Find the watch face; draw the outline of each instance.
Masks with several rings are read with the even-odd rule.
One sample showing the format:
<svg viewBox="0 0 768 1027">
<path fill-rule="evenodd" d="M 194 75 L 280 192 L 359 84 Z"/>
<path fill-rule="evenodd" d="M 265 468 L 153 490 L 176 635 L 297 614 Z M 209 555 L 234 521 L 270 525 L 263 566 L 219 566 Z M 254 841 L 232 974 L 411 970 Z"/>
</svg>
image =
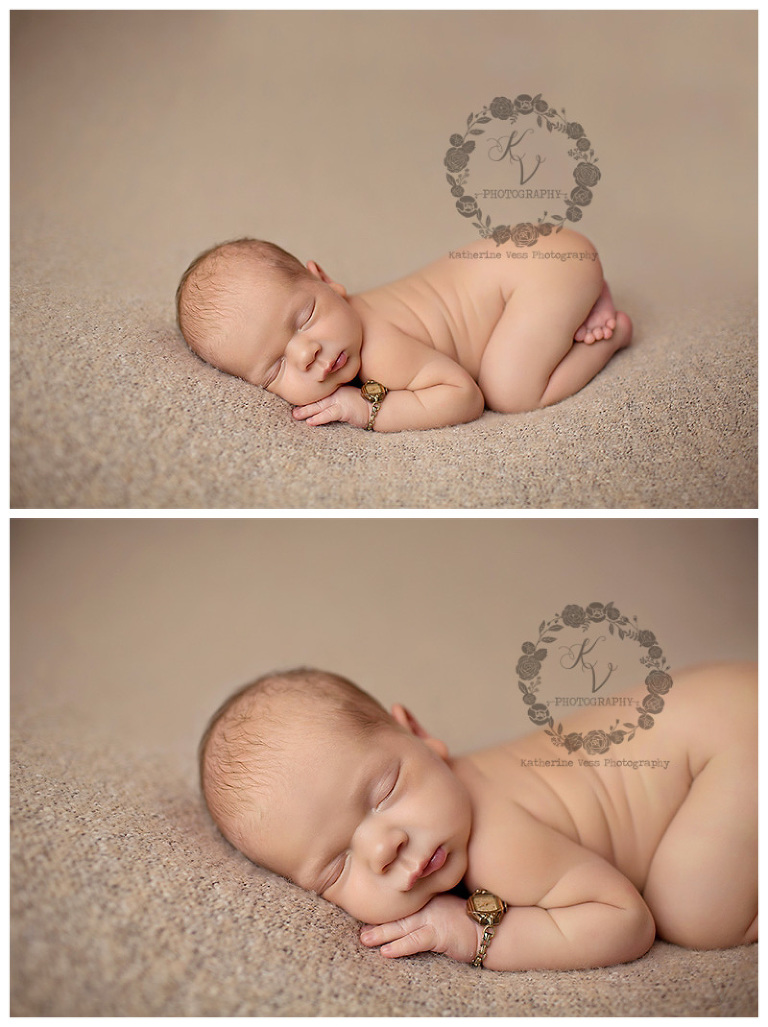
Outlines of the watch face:
<svg viewBox="0 0 768 1027">
<path fill-rule="evenodd" d="M 386 390 L 383 386 L 376 382 L 371 382 L 364 383 L 363 390 L 366 399 L 373 402 L 382 398 L 386 394 Z"/>
<path fill-rule="evenodd" d="M 501 911 L 502 907 L 495 895 L 489 893 L 481 894 L 473 895 L 473 903 L 475 908 L 478 912 L 489 913 L 495 913 Z"/>
</svg>

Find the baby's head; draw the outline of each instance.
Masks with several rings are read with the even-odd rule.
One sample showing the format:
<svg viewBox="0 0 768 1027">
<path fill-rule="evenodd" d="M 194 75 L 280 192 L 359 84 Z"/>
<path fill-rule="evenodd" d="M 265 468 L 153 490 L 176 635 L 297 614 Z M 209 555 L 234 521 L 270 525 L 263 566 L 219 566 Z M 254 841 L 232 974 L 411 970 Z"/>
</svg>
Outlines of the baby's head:
<svg viewBox="0 0 768 1027">
<path fill-rule="evenodd" d="M 391 716 L 378 702 L 344 678 L 316 670 L 303 669 L 265 676 L 233 695 L 213 716 L 200 745 L 201 787 L 211 815 L 224 836 L 253 861 L 328 899 L 362 921 L 381 924 L 417 911 L 435 895 L 453 888 L 465 876 L 472 811 L 467 791 L 454 774 L 444 744 L 428 735 L 402 706 L 394 706 Z"/>
<path fill-rule="evenodd" d="M 221 370 L 261 386 L 293 404 L 305 404 L 324 398 L 359 374 L 362 327 L 359 316 L 347 298 L 345 288 L 332 280 L 313 260 L 305 266 L 295 256 L 271 243 L 250 238 L 220 244 L 197 257 L 182 277 L 176 294 L 177 320 L 187 344 L 199 357 Z"/>
</svg>

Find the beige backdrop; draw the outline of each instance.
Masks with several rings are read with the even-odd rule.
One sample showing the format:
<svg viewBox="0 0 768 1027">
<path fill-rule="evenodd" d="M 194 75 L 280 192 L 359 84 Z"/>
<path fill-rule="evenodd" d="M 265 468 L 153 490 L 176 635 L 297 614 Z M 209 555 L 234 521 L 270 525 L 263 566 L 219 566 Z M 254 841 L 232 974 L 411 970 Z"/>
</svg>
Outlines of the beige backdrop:
<svg viewBox="0 0 768 1027">
<path fill-rule="evenodd" d="M 179 275 L 193 255 L 214 242 L 248 233 L 277 241 L 304 259 L 316 259 L 353 290 L 380 284 L 478 236 L 454 210 L 441 161 L 452 132 L 463 131 L 466 116 L 499 95 L 538 92 L 587 128 L 600 159 L 604 179 L 583 221 L 625 303 L 670 286 L 694 299 L 707 289 L 750 291 L 756 282 L 756 11 L 544 11 L 52 12 L 16 12 L 12 20 L 13 239 L 26 275 L 37 252 L 40 270 L 82 288 L 84 267 L 94 295 L 107 288 L 115 297 L 163 297 L 169 306 Z"/>
<path fill-rule="evenodd" d="M 19 520 L 12 522 L 13 716 L 15 725 L 74 743 L 95 736 L 132 751 L 174 752 L 192 773 L 194 749 L 208 715 L 230 690 L 259 674 L 278 667 L 311 664 L 349 675 L 387 704 L 402 700 L 454 749 L 477 747 L 529 729 L 513 670 L 523 642 L 567 603 L 612 602 L 656 633 L 673 668 L 701 660 L 757 657 L 756 524 L 752 519 L 385 520 L 331 519 L 311 520 Z"/>
</svg>

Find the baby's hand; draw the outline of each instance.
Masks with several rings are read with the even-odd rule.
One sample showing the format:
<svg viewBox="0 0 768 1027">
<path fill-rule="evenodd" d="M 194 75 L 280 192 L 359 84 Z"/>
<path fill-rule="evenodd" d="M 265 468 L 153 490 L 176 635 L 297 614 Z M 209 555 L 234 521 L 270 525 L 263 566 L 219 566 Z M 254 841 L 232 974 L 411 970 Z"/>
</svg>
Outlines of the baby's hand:
<svg viewBox="0 0 768 1027">
<path fill-rule="evenodd" d="M 295 419 L 306 420 L 308 425 L 316 426 L 338 421 L 345 422 L 361 428 L 367 427 L 370 411 L 370 404 L 362 396 L 360 390 L 350 386 L 341 386 L 329 396 L 316 402 L 301 406 L 294 407 L 292 412 Z"/>
<path fill-rule="evenodd" d="M 382 945 L 381 954 L 387 957 L 397 957 L 427 951 L 443 953 L 460 962 L 472 962 L 477 952 L 481 935 L 477 926 L 466 914 L 466 902 L 453 895 L 443 894 L 432 898 L 421 910 L 403 919 L 377 926 L 365 926 L 359 935 L 363 944 L 369 946 Z"/>
</svg>

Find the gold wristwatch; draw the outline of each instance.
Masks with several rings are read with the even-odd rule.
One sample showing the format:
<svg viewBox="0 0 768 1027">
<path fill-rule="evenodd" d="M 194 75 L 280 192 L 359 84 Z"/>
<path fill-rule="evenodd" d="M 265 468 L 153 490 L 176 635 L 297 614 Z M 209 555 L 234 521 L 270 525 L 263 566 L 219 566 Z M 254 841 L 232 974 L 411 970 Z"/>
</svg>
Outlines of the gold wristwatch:
<svg viewBox="0 0 768 1027">
<path fill-rule="evenodd" d="M 474 891 L 467 901 L 467 914 L 484 928 L 483 934 L 479 949 L 472 963 L 476 967 L 482 967 L 487 950 L 496 928 L 507 911 L 507 906 L 506 902 L 490 892 L 482 889 Z"/>
<path fill-rule="evenodd" d="M 372 406 L 370 415 L 366 430 L 373 431 L 375 418 L 378 413 L 382 402 L 389 390 L 381 384 L 372 380 L 368 380 L 363 385 L 361 389 L 361 394 Z"/>
</svg>

